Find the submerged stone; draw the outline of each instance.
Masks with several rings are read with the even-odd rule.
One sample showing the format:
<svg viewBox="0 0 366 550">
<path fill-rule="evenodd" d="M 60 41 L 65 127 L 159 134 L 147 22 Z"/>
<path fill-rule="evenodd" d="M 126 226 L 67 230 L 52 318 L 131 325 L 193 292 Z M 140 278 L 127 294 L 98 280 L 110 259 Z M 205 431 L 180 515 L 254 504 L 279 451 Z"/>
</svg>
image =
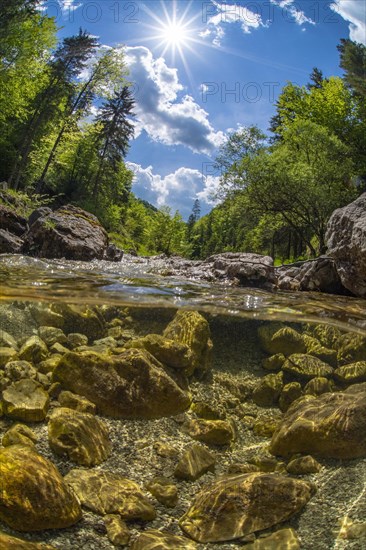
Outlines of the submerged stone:
<svg viewBox="0 0 366 550">
<path fill-rule="evenodd" d="M 304 456 L 292 459 L 288 464 L 286 468 L 287 472 L 294 475 L 301 475 L 308 474 L 317 473 L 321 470 L 321 466 L 318 461 L 317 461 L 310 455 L 306 455 L 308 456 Z"/>
<path fill-rule="evenodd" d="M 264 325 L 258 329 L 258 337 L 265 352 L 272 354 L 282 354 L 286 356 L 296 353 L 304 353 L 306 350 L 306 345 L 302 336 L 302 335 L 290 327 L 283 326 L 276 331 L 277 326 L 273 326 L 274 324 L 270 325 Z"/>
<path fill-rule="evenodd" d="M 0 368 L 4 367 L 8 362 L 16 360 L 18 358 L 18 354 L 16 350 L 10 347 L 0 347 Z"/>
<path fill-rule="evenodd" d="M 3 550 L 56 550 L 54 546 L 47 545 L 44 543 L 38 543 L 27 541 L 0 531 L 0 549 Z"/>
<path fill-rule="evenodd" d="M 201 445 L 195 444 L 186 450 L 182 455 L 174 471 L 174 476 L 180 479 L 184 479 L 192 481 L 196 480 L 208 471 L 214 472 L 216 461 L 215 456 L 207 449 Z"/>
<path fill-rule="evenodd" d="M 201 543 L 230 541 L 271 527 L 288 519 L 300 511 L 311 498 L 312 486 L 307 482 L 275 474 L 255 473 L 235 475 L 222 478 L 202 490 L 196 497 L 192 505 L 185 515 L 181 518 L 179 523 L 182 530 L 195 540 Z"/>
<path fill-rule="evenodd" d="M 269 371 L 276 371 L 274 372 L 280 371 L 283 364 L 286 358 L 285 358 L 284 354 L 280 353 L 279 353 L 264 359 L 262 364 L 264 369 L 268 370 Z"/>
<path fill-rule="evenodd" d="M 278 401 L 280 395 L 283 388 L 283 374 L 284 373 L 280 372 L 276 374 L 269 374 L 263 377 L 255 387 L 252 395 L 254 403 L 260 406 L 264 407 L 271 406 Z"/>
<path fill-rule="evenodd" d="M 127 545 L 131 537 L 131 533 L 126 524 L 119 515 L 115 514 L 109 514 L 104 517 L 104 522 L 106 527 L 108 539 L 116 546 L 120 545 L 123 546 Z"/>
<path fill-rule="evenodd" d="M 317 396 L 326 393 L 332 392 L 335 385 L 333 381 L 328 379 L 324 377 L 317 377 L 310 380 L 306 385 L 304 389 L 305 394 Z M 335 371 L 333 374 L 335 375 Z"/>
<path fill-rule="evenodd" d="M 58 397 L 58 400 L 61 406 L 67 408 L 76 410 L 83 413 L 87 413 L 95 415 L 96 413 L 96 405 L 84 397 L 80 396 L 69 391 L 61 391 Z"/>
<path fill-rule="evenodd" d="M 258 538 L 255 542 L 249 544 L 244 546 L 245 550 L 300 550 L 300 542 L 297 536 L 295 531 L 291 528 L 285 528 L 277 531 L 265 537 Z"/>
<path fill-rule="evenodd" d="M 112 446 L 110 442 L 106 425 L 94 416 L 90 414 L 80 412 L 67 408 L 56 408 L 50 416 L 48 426 L 48 436 L 51 449 L 57 454 L 62 455 L 66 454 L 74 463 L 86 466 L 91 466 L 99 464 L 107 459 L 112 450 Z"/>
<path fill-rule="evenodd" d="M 270 448 L 271 454 L 286 456 L 290 456 L 296 453 L 308 453 L 330 458 L 348 459 L 366 456 L 366 410 L 366 395 L 365 388 L 354 386 L 342 393 L 327 393 L 315 398 L 302 399 L 294 403 L 287 412 L 272 438 Z"/>
<path fill-rule="evenodd" d="M 197 371 L 198 374 L 203 375 L 212 368 L 212 348 L 213 346 L 211 338 L 209 325 L 207 321 L 202 315 L 195 311 L 178 311 L 173 319 L 166 328 L 163 333 L 164 337 L 179 343 L 187 345 L 190 349 L 193 355 L 192 366 L 192 372 Z"/>
<path fill-rule="evenodd" d="M 343 365 L 361 361 L 366 361 L 366 338 L 360 335 L 351 333 L 346 333 L 339 339 L 338 344 L 339 344 L 338 351 L 338 365 L 341 366 Z"/>
<path fill-rule="evenodd" d="M 22 379 L 10 385 L 7 389 L 3 391 L 3 402 L 4 412 L 8 417 L 29 422 L 39 422 L 45 419 L 49 406 L 49 395 L 42 387 L 40 383 L 31 379 Z"/>
<path fill-rule="evenodd" d="M 154 508 L 137 483 L 110 472 L 98 470 L 90 471 L 78 469 L 73 469 L 65 476 L 65 480 L 72 488 L 79 499 L 82 505 L 101 515 L 118 513 L 124 520 L 137 520 L 150 521 L 156 518 L 156 513 Z"/>
<path fill-rule="evenodd" d="M 219 445 L 226 445 L 235 439 L 235 430 L 233 424 L 223 420 L 192 419 L 184 424 L 183 429 L 192 438 L 203 442 L 207 444 Z"/>
<path fill-rule="evenodd" d="M 0 331 L 0 347 L 8 347 L 12 348 L 15 350 L 19 349 L 18 348 L 17 342 L 16 340 L 13 336 L 2 329 Z"/>
<path fill-rule="evenodd" d="M 23 361 L 19 360 L 20 361 L 12 361 L 8 362 L 4 368 L 4 373 L 7 378 L 12 381 L 16 381 L 27 378 L 34 379 L 37 377 L 37 371 L 33 365 L 27 361 Z"/>
<path fill-rule="evenodd" d="M 36 336 L 32 336 L 24 343 L 19 352 L 19 358 L 22 360 L 29 361 L 34 363 L 38 363 L 44 360 L 48 355 L 48 350 L 46 345 L 40 337 Z"/>
<path fill-rule="evenodd" d="M 166 506 L 171 508 L 175 507 L 178 501 L 178 490 L 176 485 L 170 480 L 166 478 L 162 477 L 155 477 L 150 481 L 146 483 L 146 489 L 162 504 Z"/>
<path fill-rule="evenodd" d="M 10 446 L 16 444 L 27 445 L 33 447 L 37 441 L 37 437 L 34 433 L 28 426 L 21 424 L 14 424 L 10 429 L 6 431 L 2 438 L 1 444 L 5 447 Z"/>
<path fill-rule="evenodd" d="M 348 383 L 350 384 L 358 382 L 362 382 L 366 381 L 366 361 L 360 361 L 353 363 L 349 364 L 340 367 L 334 371 L 334 377 L 339 381 L 343 383 Z"/>
<path fill-rule="evenodd" d="M 63 331 L 59 328 L 47 326 L 41 326 L 38 330 L 39 336 L 46 345 L 50 347 L 57 343 L 62 344 L 67 344 L 67 338 Z"/>
<path fill-rule="evenodd" d="M 80 353 L 70 352 L 63 357 L 53 373 L 53 380 L 62 384 L 63 388 L 85 397 L 94 403 L 101 413 L 117 418 L 158 418 L 171 415 L 175 415 L 187 409 L 190 404 L 190 397 L 166 372 L 161 364 L 146 350 L 133 349 L 122 351 L 119 355 L 110 356 L 87 352 Z"/>
<path fill-rule="evenodd" d="M 150 334 L 144 337 L 136 339 L 131 341 L 126 344 L 126 348 L 141 348 L 145 349 L 149 352 L 160 362 L 172 368 L 176 369 L 185 370 L 187 374 L 192 374 L 194 369 L 193 360 L 193 354 L 190 348 L 187 344 L 182 343 L 169 339 L 157 334 Z"/>
<path fill-rule="evenodd" d="M 14 445 L 0 449 L 0 474 L 1 480 L 0 503 L 0 519 L 13 529 L 20 531 L 35 531 L 47 529 L 58 529 L 70 526 L 77 522 L 82 515 L 79 503 L 73 493 L 66 484 L 56 468 L 51 462 L 44 458 L 28 446 L 18 445 Z"/>
<path fill-rule="evenodd" d="M 139 536 L 137 540 L 131 545 L 131 550 L 194 550 L 198 547 L 193 541 L 183 537 L 174 535 L 156 530 L 147 530 Z"/>
<path fill-rule="evenodd" d="M 292 403 L 302 395 L 302 388 L 300 382 L 291 382 L 285 385 L 284 384 L 281 394 L 279 398 L 279 407 L 284 413 L 289 408 Z"/>
<path fill-rule="evenodd" d="M 307 354 L 298 353 L 290 355 L 283 365 L 282 370 L 287 373 L 304 380 L 309 380 L 316 377 L 322 377 L 329 378 L 334 372 L 332 367 L 315 357 Z"/>
</svg>

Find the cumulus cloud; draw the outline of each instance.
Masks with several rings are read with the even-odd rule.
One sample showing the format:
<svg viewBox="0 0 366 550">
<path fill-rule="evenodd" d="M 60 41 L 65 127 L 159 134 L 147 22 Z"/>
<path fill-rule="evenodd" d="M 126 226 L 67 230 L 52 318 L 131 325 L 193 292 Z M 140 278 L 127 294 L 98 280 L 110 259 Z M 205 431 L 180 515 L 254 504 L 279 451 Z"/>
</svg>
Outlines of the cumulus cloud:
<svg viewBox="0 0 366 550">
<path fill-rule="evenodd" d="M 333 11 L 340 15 L 345 21 L 349 22 L 350 39 L 356 42 L 366 45 L 366 3 L 361 0 L 334 0 L 330 7 Z"/>
<path fill-rule="evenodd" d="M 179 80 L 177 68 L 168 67 L 164 59 L 160 58 L 155 59 L 151 51 L 145 47 L 125 47 L 126 61 L 129 67 L 129 79 L 135 83 L 136 138 L 144 130 L 152 140 L 171 146 L 183 145 L 188 147 L 196 153 L 210 153 L 224 141 L 224 132 L 215 132 L 208 118 L 208 113 L 196 103 L 191 95 L 182 95 L 183 87 Z"/>
<path fill-rule="evenodd" d="M 216 13 L 207 18 L 207 29 L 199 34 L 201 38 L 210 38 L 215 46 L 220 47 L 222 38 L 225 36 L 225 26 L 230 24 L 237 23 L 245 34 L 251 33 L 253 29 L 257 29 L 262 26 L 265 26 L 260 15 L 252 11 L 247 7 L 236 4 L 221 3 L 215 0 L 211 0 L 213 9 L 214 8 Z M 207 8 L 206 16 L 211 13 Z"/>
<path fill-rule="evenodd" d="M 211 175 L 205 176 L 200 170 L 184 167 L 180 167 L 174 172 L 164 176 L 154 173 L 153 167 L 149 166 L 145 168 L 138 164 L 129 162 L 127 165 L 135 174 L 132 190 L 138 197 L 142 198 L 159 207 L 166 205 L 170 206 L 173 211 L 178 210 L 186 220 L 191 212 L 193 203 L 197 198 L 206 204 L 206 210 L 208 205 L 213 205 L 214 201 L 211 195 L 217 187 L 219 178 Z"/>
<path fill-rule="evenodd" d="M 310 24 L 315 25 L 315 21 L 305 15 L 304 11 L 301 10 L 295 0 L 270 0 L 271 4 L 275 5 L 277 7 L 282 9 L 284 13 L 297 24 L 301 26 L 307 23 Z"/>
</svg>

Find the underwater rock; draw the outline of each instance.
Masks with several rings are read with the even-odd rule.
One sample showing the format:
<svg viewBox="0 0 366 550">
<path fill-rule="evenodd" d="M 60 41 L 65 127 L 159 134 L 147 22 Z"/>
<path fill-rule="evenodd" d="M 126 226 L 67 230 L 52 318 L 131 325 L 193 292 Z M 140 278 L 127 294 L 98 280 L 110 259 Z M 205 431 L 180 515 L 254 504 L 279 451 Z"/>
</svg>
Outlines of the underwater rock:
<svg viewBox="0 0 366 550">
<path fill-rule="evenodd" d="M 60 361 L 62 357 L 62 355 L 58 354 L 53 354 L 45 360 L 40 362 L 37 366 L 38 372 L 44 374 L 52 373 Z"/>
<path fill-rule="evenodd" d="M 283 371 L 303 380 L 309 380 L 316 377 L 322 377 L 326 378 L 331 377 L 334 371 L 333 368 L 316 357 L 310 355 L 299 353 L 289 355 L 282 367 Z"/>
<path fill-rule="evenodd" d="M 222 420 L 191 419 L 183 424 L 183 431 L 187 433 L 192 438 L 203 442 L 207 444 L 220 445 L 218 446 L 230 444 L 235 438 L 235 430 L 232 423 Z"/>
<path fill-rule="evenodd" d="M 128 528 L 126 524 L 119 515 L 115 514 L 107 514 L 104 518 L 104 522 L 107 532 L 108 539 L 116 546 L 120 545 L 123 546 L 127 545 L 131 537 L 131 533 Z"/>
<path fill-rule="evenodd" d="M 331 325 L 325 324 L 321 324 L 317 325 L 308 325 L 308 330 L 312 336 L 316 338 L 322 345 L 329 349 L 338 349 L 338 342 L 342 335 L 341 331 L 336 327 Z"/>
<path fill-rule="evenodd" d="M 300 382 L 291 382 L 285 385 L 284 384 L 281 394 L 279 398 L 279 407 L 281 411 L 285 412 L 295 400 L 302 396 L 302 388 Z"/>
<path fill-rule="evenodd" d="M 187 539 L 187 538 L 156 530 L 147 530 L 141 534 L 135 542 L 131 545 L 131 550 L 195 550 L 198 546 L 191 540 Z"/>
<path fill-rule="evenodd" d="M 72 469 L 65 477 L 65 482 L 70 485 L 79 499 L 82 505 L 101 515 L 118 513 L 123 520 L 136 520 L 151 521 L 157 516 L 154 508 L 137 483 L 113 473 L 107 471 L 97 470 L 92 471 L 77 469 Z"/>
<path fill-rule="evenodd" d="M 360 361 L 366 361 L 366 338 L 360 335 L 352 333 L 346 333 L 339 338 L 338 345 L 338 364 L 339 366 Z"/>
<path fill-rule="evenodd" d="M 178 501 L 178 490 L 176 485 L 170 480 L 166 478 L 162 477 L 156 477 L 146 483 L 145 487 L 160 503 L 168 507 L 173 508 L 175 507 Z"/>
<path fill-rule="evenodd" d="M 85 307 L 77 305 L 68 305 L 64 303 L 56 303 L 52 305 L 52 311 L 61 316 L 63 320 L 63 329 L 66 334 L 79 332 L 86 336 L 91 341 L 103 338 L 106 334 L 106 324 L 98 308 L 96 307 Z"/>
<path fill-rule="evenodd" d="M 296 453 L 308 453 L 330 458 L 349 459 L 366 456 L 366 438 L 362 435 L 366 433 L 366 390 L 361 384 L 360 387 L 353 386 L 344 392 L 336 393 L 327 393 L 315 398 L 304 398 L 296 402 L 290 407 L 272 438 L 270 446 L 270 452 L 275 455 L 290 456 Z"/>
<path fill-rule="evenodd" d="M 39 336 L 32 336 L 24 343 L 19 352 L 19 357 L 21 360 L 33 362 L 38 363 L 46 359 L 48 355 L 48 350 L 46 345 L 43 341 Z"/>
<path fill-rule="evenodd" d="M 69 343 L 71 348 L 73 349 L 79 347 L 79 346 L 83 346 L 88 344 L 88 338 L 86 335 L 79 333 L 69 333 L 67 337 L 68 343 Z"/>
<path fill-rule="evenodd" d="M 258 538 L 255 542 L 248 544 L 244 546 L 245 550 L 300 550 L 300 542 L 295 531 L 291 528 L 285 528 L 277 531 L 265 537 Z"/>
<path fill-rule="evenodd" d="M 17 342 L 13 336 L 5 331 L 1 329 L 0 332 L 0 347 L 7 347 L 15 349 L 13 350 L 18 350 L 18 347 Z"/>
<path fill-rule="evenodd" d="M 191 349 L 193 357 L 192 366 L 192 371 L 199 375 L 203 375 L 212 368 L 212 348 L 213 346 L 211 338 L 209 325 L 207 321 L 202 315 L 195 311 L 178 311 L 173 319 L 164 330 L 163 336 L 176 342 L 187 345 Z"/>
<path fill-rule="evenodd" d="M 364 193 L 353 202 L 346 206 L 335 210 L 329 220 L 325 237 L 329 256 L 335 259 L 336 269 L 344 286 L 350 291 L 357 296 L 366 297 L 366 193 Z"/>
<path fill-rule="evenodd" d="M 278 353 L 276 354 L 271 356 L 264 359 L 262 364 L 263 368 L 269 371 L 273 371 L 277 372 L 281 370 L 283 364 L 286 358 L 285 357 L 282 353 Z"/>
<path fill-rule="evenodd" d="M 1 531 L 0 532 L 0 549 L 5 550 L 56 550 L 55 547 L 41 543 L 37 543 L 26 541 L 10 535 Z"/>
<path fill-rule="evenodd" d="M 334 371 L 334 377 L 339 381 L 343 383 L 354 384 L 352 383 L 362 382 L 366 381 L 366 360 L 357 362 L 345 365 L 338 368 Z"/>
<path fill-rule="evenodd" d="M 304 456 L 292 459 L 287 465 L 286 469 L 288 473 L 295 475 L 301 475 L 308 474 L 317 473 L 321 470 L 321 466 L 318 461 L 317 461 L 310 455 Z"/>
<path fill-rule="evenodd" d="M 47 326 L 41 326 L 38 330 L 38 334 L 42 341 L 49 347 L 50 347 L 57 343 L 62 344 L 67 344 L 68 340 L 64 332 L 60 328 Z"/>
<path fill-rule="evenodd" d="M 208 471 L 214 472 L 216 461 L 215 456 L 206 448 L 198 444 L 194 444 L 183 453 L 174 471 L 174 476 L 179 479 L 194 481 Z"/>
<path fill-rule="evenodd" d="M 27 378 L 34 379 L 37 377 L 37 371 L 33 365 L 29 362 L 20 360 L 18 361 L 10 361 L 5 365 L 4 369 L 4 373 L 7 378 L 11 381 L 16 381 Z"/>
<path fill-rule="evenodd" d="M 279 475 L 255 472 L 246 474 L 235 475 L 222 478 L 205 488 L 196 496 L 192 505 L 179 522 L 181 529 L 192 538 L 201 543 L 230 541 L 273 526 L 288 519 L 300 511 L 311 498 L 313 487 L 307 482 Z"/>
<path fill-rule="evenodd" d="M 315 377 L 306 384 L 304 388 L 304 393 L 308 395 L 312 395 L 317 396 L 330 392 L 334 391 L 334 387 L 335 385 L 333 381 L 328 379 L 324 377 Z"/>
<path fill-rule="evenodd" d="M 306 347 L 306 353 L 313 356 L 318 358 L 323 361 L 329 364 L 333 367 L 337 367 L 337 351 L 334 349 L 329 349 L 322 345 L 317 339 L 306 334 L 302 334 Z"/>
<path fill-rule="evenodd" d="M 197 401 L 191 404 L 191 411 L 195 413 L 199 418 L 203 418 L 209 420 L 215 420 L 224 419 L 226 415 L 224 407 L 220 406 L 218 407 L 214 406 L 210 403 L 202 401 Z"/>
<path fill-rule="evenodd" d="M 61 391 L 58 397 L 58 400 L 61 406 L 67 408 L 76 410 L 83 413 L 87 413 L 95 415 L 96 413 L 96 405 L 84 397 L 80 396 L 69 391 Z"/>
<path fill-rule="evenodd" d="M 73 205 L 66 205 L 57 210 L 40 217 L 32 224 L 24 239 L 23 252 L 29 255 L 47 258 L 64 258 L 70 260 L 77 260 L 86 261 L 94 259 L 102 259 L 108 244 L 108 236 L 96 216 Z"/>
<path fill-rule="evenodd" d="M 45 419 L 49 406 L 49 395 L 36 380 L 29 379 L 22 379 L 8 386 L 3 392 L 3 402 L 4 414 L 9 417 L 27 422 L 39 422 Z"/>
<path fill-rule="evenodd" d="M 67 408 L 62 407 L 54 410 L 50 416 L 48 424 L 48 432 L 49 444 L 52 450 L 57 454 L 61 455 L 65 454 L 75 463 L 86 466 L 91 466 L 99 464 L 108 458 L 111 452 L 112 446 L 108 434 L 107 428 L 104 423 L 91 414 L 83 413 Z"/>
<path fill-rule="evenodd" d="M 269 374 L 263 377 L 255 387 L 253 391 L 252 397 L 255 404 L 259 406 L 266 407 L 271 406 L 277 402 L 283 388 L 283 372 L 280 372 L 276 374 Z"/>
<path fill-rule="evenodd" d="M 82 515 L 80 506 L 76 498 L 63 479 L 56 468 L 51 462 L 40 455 L 28 446 L 18 445 L 14 445 L 0 449 L 0 472 L 1 480 L 0 503 L 0 519 L 13 529 L 20 531 L 35 531 L 47 529 L 58 529 L 70 526 L 77 522 Z"/>
<path fill-rule="evenodd" d="M 187 344 L 182 343 L 169 339 L 157 334 L 150 334 L 144 337 L 132 340 L 125 345 L 127 349 L 132 348 L 145 349 L 155 357 L 160 362 L 174 369 L 184 370 L 189 375 L 194 371 L 193 358 L 193 354 L 190 348 Z"/>
<path fill-rule="evenodd" d="M 306 350 L 306 345 L 302 336 L 302 335 L 295 330 L 289 327 L 282 327 L 275 331 L 276 326 L 273 322 L 271 325 L 263 325 L 258 330 L 258 336 L 261 344 L 264 350 L 272 355 L 281 353 L 287 356 L 296 353 L 304 353 Z"/>
<path fill-rule="evenodd" d="M 63 357 L 53 373 L 53 380 L 62 384 L 63 388 L 83 396 L 95 403 L 100 412 L 115 418 L 137 419 L 142 418 L 158 418 L 178 414 L 187 409 L 190 404 L 190 398 L 165 371 L 160 363 L 146 350 L 131 349 L 114 356 L 101 355 L 88 352 L 78 353 L 70 352 Z"/>
<path fill-rule="evenodd" d="M 23 424 L 16 424 L 6 431 L 2 438 L 1 444 L 5 447 L 12 445 L 18 444 L 23 445 L 27 445 L 33 447 L 37 441 L 37 437 L 31 429 L 27 426 Z"/>
<path fill-rule="evenodd" d="M 11 361 L 15 361 L 18 357 L 18 354 L 16 350 L 10 347 L 0 347 L 0 368 L 4 367 L 7 363 Z"/>
</svg>

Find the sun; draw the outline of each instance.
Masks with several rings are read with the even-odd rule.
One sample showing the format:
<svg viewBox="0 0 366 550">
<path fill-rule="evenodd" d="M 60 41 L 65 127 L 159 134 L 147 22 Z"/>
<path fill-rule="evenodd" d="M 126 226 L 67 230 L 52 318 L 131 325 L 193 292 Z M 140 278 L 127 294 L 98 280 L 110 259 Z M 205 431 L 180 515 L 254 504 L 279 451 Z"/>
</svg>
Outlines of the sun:
<svg viewBox="0 0 366 550">
<path fill-rule="evenodd" d="M 166 45 L 173 47 L 183 47 L 190 39 L 189 30 L 185 25 L 180 22 L 169 22 L 162 25 L 161 31 L 161 35 L 162 41 L 166 42 Z"/>
</svg>

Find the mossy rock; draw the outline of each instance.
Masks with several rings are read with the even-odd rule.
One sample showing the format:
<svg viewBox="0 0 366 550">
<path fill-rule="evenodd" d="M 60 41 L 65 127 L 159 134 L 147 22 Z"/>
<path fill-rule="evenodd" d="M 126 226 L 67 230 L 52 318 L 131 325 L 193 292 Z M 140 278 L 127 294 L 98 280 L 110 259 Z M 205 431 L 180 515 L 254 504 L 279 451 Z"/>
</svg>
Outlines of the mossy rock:
<svg viewBox="0 0 366 550">
<path fill-rule="evenodd" d="M 18 352 L 14 349 L 10 347 L 0 347 L 0 368 L 3 368 L 8 362 L 17 360 L 18 358 Z"/>
<path fill-rule="evenodd" d="M 337 351 L 333 349 L 329 349 L 325 347 L 316 339 L 305 334 L 303 336 L 306 346 L 306 353 L 311 355 L 327 363 L 333 367 L 337 367 Z"/>
<path fill-rule="evenodd" d="M 23 379 L 10 385 L 7 389 L 3 391 L 3 403 L 4 413 L 7 417 L 28 422 L 39 422 L 45 419 L 49 406 L 49 395 L 42 387 L 40 383 L 31 379 Z"/>
<path fill-rule="evenodd" d="M 254 403 L 259 406 L 266 407 L 274 405 L 278 400 L 280 395 L 283 388 L 283 372 L 280 372 L 276 374 L 269 374 L 263 377 L 255 387 L 252 396 Z"/>
<path fill-rule="evenodd" d="M 254 542 L 244 546 L 245 550 L 300 550 L 300 542 L 295 531 L 291 528 L 283 528 L 267 536 L 259 538 Z"/>
<path fill-rule="evenodd" d="M 111 356 L 88 352 L 78 353 L 70 352 L 63 357 L 53 373 L 53 382 L 60 382 L 63 388 L 85 397 L 95 404 L 101 413 L 115 418 L 138 419 L 158 418 L 178 414 L 184 411 L 190 406 L 191 400 L 189 394 L 180 387 L 167 373 L 161 364 L 147 350 L 132 349 L 122 351 L 119 355 Z"/>
<path fill-rule="evenodd" d="M 320 325 L 311 326 L 311 331 L 313 336 L 321 342 L 321 344 L 327 348 L 337 350 L 339 346 L 339 341 L 342 336 L 342 332 L 336 327 L 331 325 L 325 324 L 318 324 Z"/>
<path fill-rule="evenodd" d="M 68 456 L 70 460 L 78 464 L 90 467 L 99 464 L 107 459 L 111 452 L 112 446 L 110 442 L 106 425 L 100 420 L 93 415 L 62 407 L 54 410 L 50 416 L 48 424 L 48 432 L 49 444 L 51 448 L 56 454 Z"/>
<path fill-rule="evenodd" d="M 317 377 L 312 379 L 308 382 L 304 388 L 304 392 L 305 394 L 317 396 L 334 391 L 335 385 L 333 381 L 328 379 L 324 377 Z"/>
<path fill-rule="evenodd" d="M 222 420 L 193 419 L 183 424 L 183 430 L 192 438 L 208 444 L 221 446 L 230 444 L 235 438 L 235 429 L 232 423 Z"/>
<path fill-rule="evenodd" d="M 27 541 L 10 535 L 1 531 L 0 532 L 0 549 L 5 550 L 56 550 L 55 547 L 48 545 L 44 543 L 39 543 Z"/>
<path fill-rule="evenodd" d="M 34 433 L 28 426 L 21 424 L 15 424 L 8 429 L 3 436 L 1 443 L 5 447 L 17 444 L 23 445 L 27 445 L 34 448 L 37 441 L 37 437 Z"/>
<path fill-rule="evenodd" d="M 309 483 L 280 475 L 255 472 L 230 476 L 222 478 L 202 490 L 195 498 L 191 506 L 184 516 L 180 519 L 179 524 L 183 531 L 196 541 L 202 543 L 231 541 L 271 527 L 288 519 L 299 512 L 312 497 L 313 487 Z"/>
<path fill-rule="evenodd" d="M 300 383 L 295 381 L 296 382 L 291 382 L 283 386 L 281 394 L 279 398 L 279 408 L 284 412 L 288 410 L 292 403 L 302 396 L 302 388 Z"/>
<path fill-rule="evenodd" d="M 151 480 L 147 482 L 145 486 L 148 491 L 162 504 L 170 508 L 174 508 L 177 504 L 178 500 L 178 489 L 176 485 L 170 480 L 166 478 L 162 477 L 156 477 Z"/>
<path fill-rule="evenodd" d="M 5 331 L 1 329 L 0 332 L 0 348 L 5 347 L 9 347 L 15 349 L 13 350 L 18 350 L 18 345 L 16 340 L 12 335 Z"/>
<path fill-rule="evenodd" d="M 296 353 L 304 353 L 306 350 L 306 345 L 302 335 L 292 328 L 285 326 L 274 332 L 274 327 L 266 325 L 258 329 L 258 334 L 260 342 L 264 350 L 272 355 L 281 353 L 286 356 Z"/>
<path fill-rule="evenodd" d="M 193 373 L 195 366 L 193 353 L 188 345 L 186 344 L 169 339 L 157 334 L 150 334 L 144 337 L 133 340 L 124 345 L 128 348 L 146 349 L 150 353 L 160 362 L 165 365 L 174 369 L 183 370 L 187 375 L 191 375 Z"/>
<path fill-rule="evenodd" d="M 195 311 L 178 311 L 172 321 L 168 324 L 163 333 L 164 337 L 179 343 L 187 345 L 192 353 L 192 370 L 199 376 L 205 375 L 212 367 L 212 343 L 209 325 L 206 319 L 199 313 Z"/>
<path fill-rule="evenodd" d="M 315 357 L 307 354 L 298 353 L 290 355 L 283 365 L 281 370 L 294 377 L 303 380 L 309 380 L 316 377 L 323 377 L 327 378 L 331 377 L 334 371 L 332 367 Z"/>
<path fill-rule="evenodd" d="M 0 502 L 0 519 L 10 527 L 18 531 L 37 531 L 47 529 L 59 529 L 71 526 L 81 519 L 82 514 L 80 506 L 74 494 L 68 487 L 54 465 L 36 452 L 30 446 L 13 445 L 9 447 L 0 448 L 0 471 L 1 481 Z"/>
<path fill-rule="evenodd" d="M 126 523 L 122 519 L 119 515 L 115 514 L 108 514 L 103 518 L 104 522 L 107 532 L 108 539 L 116 546 L 125 546 L 128 544 L 131 537 L 131 533 Z"/>
<path fill-rule="evenodd" d="M 193 541 L 181 536 L 179 536 L 157 530 L 148 530 L 139 535 L 138 539 L 131 545 L 131 550 L 194 550 L 198 547 Z"/>
<path fill-rule="evenodd" d="M 130 480 L 108 471 L 96 470 L 90 470 L 72 469 L 65 477 L 65 482 L 69 484 L 79 499 L 82 505 L 96 513 L 104 515 L 109 514 L 118 513 L 123 520 L 137 520 L 150 521 L 155 520 L 156 514 L 155 510 L 150 501 L 136 482 Z"/>
<path fill-rule="evenodd" d="M 335 379 L 342 383 L 349 384 L 353 384 L 358 382 L 362 382 L 366 381 L 366 360 L 357 362 L 345 365 L 338 368 L 334 371 L 334 375 Z"/>
<path fill-rule="evenodd" d="M 303 475 L 317 473 L 321 470 L 321 464 L 314 458 L 310 455 L 298 457 L 293 459 L 288 463 L 286 468 L 287 472 L 293 475 Z"/>
<path fill-rule="evenodd" d="M 67 338 L 64 332 L 60 328 L 47 326 L 41 326 L 38 330 L 39 336 L 44 343 L 49 347 L 53 346 L 56 343 L 63 344 L 67 344 Z"/>
<path fill-rule="evenodd" d="M 283 353 L 279 353 L 274 355 L 273 355 L 264 359 L 262 364 L 263 368 L 269 371 L 273 371 L 277 372 L 281 370 L 282 366 L 285 361 L 285 357 Z"/>
<path fill-rule="evenodd" d="M 358 386 L 352 386 L 343 392 L 335 393 L 327 393 L 315 398 L 311 396 L 298 400 L 290 407 L 272 438 L 270 450 L 273 455 L 290 456 L 297 453 L 305 453 L 331 458 L 350 459 L 366 456 L 366 438 L 360 435 L 366 433 L 366 398 L 365 383 Z"/>
<path fill-rule="evenodd" d="M 366 361 L 366 338 L 360 335 L 352 333 L 346 333 L 339 339 L 338 344 L 338 353 L 337 357 L 339 367 L 344 365 L 361 361 Z"/>
<path fill-rule="evenodd" d="M 216 460 L 215 456 L 206 448 L 197 444 L 195 444 L 186 449 L 180 458 L 174 472 L 174 476 L 179 479 L 183 479 L 191 481 L 194 481 L 200 477 L 205 473 L 209 471 L 213 472 L 215 468 Z"/>
<path fill-rule="evenodd" d="M 32 336 L 24 343 L 19 352 L 19 359 L 35 363 L 39 363 L 48 357 L 48 349 L 46 345 L 43 341 L 39 336 Z"/>
</svg>

